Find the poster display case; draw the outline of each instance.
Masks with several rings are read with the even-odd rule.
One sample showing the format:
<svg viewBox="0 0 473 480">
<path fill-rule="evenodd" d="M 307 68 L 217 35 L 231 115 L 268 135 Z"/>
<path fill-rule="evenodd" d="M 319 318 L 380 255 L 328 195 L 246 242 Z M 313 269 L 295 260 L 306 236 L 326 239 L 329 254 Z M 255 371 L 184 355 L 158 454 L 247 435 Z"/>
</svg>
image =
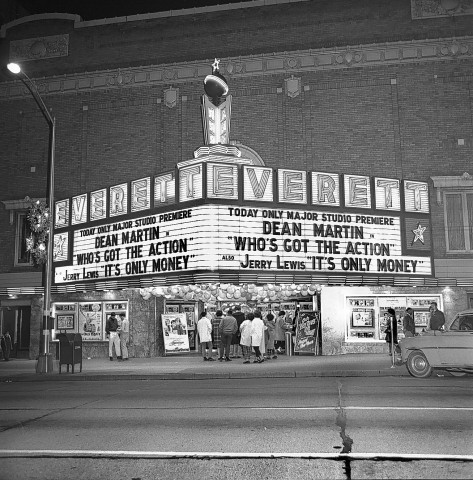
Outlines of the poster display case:
<svg viewBox="0 0 473 480">
<path fill-rule="evenodd" d="M 112 312 L 115 312 L 117 316 L 123 312 L 128 319 L 128 301 L 118 301 L 112 302 L 93 301 L 89 302 L 61 302 L 53 303 L 52 308 L 53 315 L 55 319 L 55 327 L 53 331 L 52 340 L 57 340 L 56 333 L 80 333 L 83 342 L 96 341 L 107 341 L 105 330 L 106 321 Z"/>
<path fill-rule="evenodd" d="M 166 303 L 164 311 L 165 311 L 165 314 L 183 314 L 185 317 L 186 328 L 188 339 L 188 349 L 193 350 L 197 349 L 196 340 L 197 340 L 196 335 L 196 326 L 198 319 L 198 308 L 196 303 L 189 303 L 185 304 L 181 303 Z"/>
<path fill-rule="evenodd" d="M 74 332 L 76 328 L 77 316 L 77 303 L 55 303 L 53 310 L 53 315 L 55 319 L 54 332 L 53 337 L 53 341 L 55 338 L 55 332 L 66 333 Z"/>
<path fill-rule="evenodd" d="M 432 302 L 436 302 L 442 310 L 442 299 L 440 295 L 421 295 L 417 296 L 401 295 L 382 295 L 374 296 L 346 297 L 348 316 L 347 320 L 346 341 L 350 342 L 385 341 L 385 331 L 389 322 L 388 308 L 394 308 L 398 327 L 398 339 L 404 338 L 402 321 L 406 308 L 411 307 L 414 311 L 414 319 L 417 333 L 428 325 L 430 318 L 429 307 Z"/>
<path fill-rule="evenodd" d="M 185 313 L 186 317 L 187 328 L 189 341 L 189 348 L 194 351 L 196 347 L 196 334 L 197 312 L 197 304 L 193 303 L 191 304 L 185 304 L 181 305 L 181 309 L 182 313 Z"/>
</svg>

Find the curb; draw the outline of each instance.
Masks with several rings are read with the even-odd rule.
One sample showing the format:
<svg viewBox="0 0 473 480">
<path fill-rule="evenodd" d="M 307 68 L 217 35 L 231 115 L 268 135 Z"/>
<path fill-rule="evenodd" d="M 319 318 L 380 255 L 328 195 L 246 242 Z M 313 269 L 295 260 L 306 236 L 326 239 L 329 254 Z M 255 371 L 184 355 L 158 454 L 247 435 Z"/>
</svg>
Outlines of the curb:
<svg viewBox="0 0 473 480">
<path fill-rule="evenodd" d="M 146 374 L 117 374 L 111 373 L 93 374 L 75 373 L 29 374 L 10 376 L 4 376 L 0 377 L 0 383 L 25 382 L 72 381 L 97 381 L 138 380 L 142 381 L 165 380 L 205 380 L 228 379 L 271 378 L 285 378 L 340 377 L 404 377 L 409 376 L 407 372 L 396 370 L 391 371 L 385 370 L 361 370 L 357 371 L 351 370 L 329 371 L 296 371 L 286 372 L 239 372 L 217 373 L 190 373 Z"/>
</svg>

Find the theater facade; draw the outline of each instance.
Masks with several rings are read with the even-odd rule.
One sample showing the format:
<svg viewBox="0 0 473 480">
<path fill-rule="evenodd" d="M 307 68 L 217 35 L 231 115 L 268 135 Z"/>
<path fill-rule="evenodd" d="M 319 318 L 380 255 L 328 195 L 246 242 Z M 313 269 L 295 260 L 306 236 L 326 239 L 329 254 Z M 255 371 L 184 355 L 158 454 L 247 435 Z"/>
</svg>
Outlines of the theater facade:
<svg viewBox="0 0 473 480">
<path fill-rule="evenodd" d="M 458 133 L 455 148 L 425 140 L 426 125 L 448 124 L 450 116 L 431 110 L 430 99 L 416 83 L 421 78 L 430 85 L 441 76 L 458 97 L 458 104 L 466 104 L 460 76 L 450 85 L 452 72 L 466 72 L 472 60 L 469 47 L 455 55 L 428 56 L 437 43 L 453 45 L 451 40 L 416 39 L 416 58 L 407 56 L 413 39 L 405 44 L 391 43 L 336 47 L 330 55 L 324 48 L 261 55 L 263 70 L 258 69 L 260 58 L 235 56 L 133 67 L 130 60 L 116 60 L 116 68 L 87 75 L 76 45 L 56 57 L 27 58 L 29 65 L 57 69 L 43 79 L 45 99 L 56 106 L 58 123 L 58 153 L 53 230 L 54 251 L 52 284 L 53 348 L 57 331 L 82 333 L 86 357 L 108 357 L 105 322 L 111 312 L 124 313 L 130 318 L 130 355 L 143 357 L 167 355 L 167 315 L 183 315 L 189 344 L 180 354 L 191 354 L 197 350 L 196 323 L 200 312 L 242 306 L 243 311 L 286 312 L 289 319 L 299 311 L 318 312 L 316 355 L 387 351 L 384 334 L 386 309 L 395 308 L 399 320 L 408 306 L 413 308 L 418 332 L 428 325 L 430 303 L 435 300 L 448 317 L 473 304 L 473 235 L 471 231 L 473 185 L 463 145 L 471 154 L 470 134 Z M 6 259 L 0 278 L 2 326 L 11 325 L 32 359 L 37 354 L 42 303 L 40 272 L 29 260 L 22 265 L 16 260 L 13 272 Z M 41 190 L 33 182 L 19 178 L 20 195 L 5 184 L 2 217 L 7 231 L 18 238 L 29 205 L 25 196 L 41 200 Z M 22 131 L 24 146 L 30 142 L 25 128 L 38 122 L 26 94 L 12 80 L 0 84 L 3 101 L 15 132 Z M 28 38 L 42 38 L 42 22 L 31 18 L 3 30 L 9 41 L 9 58 L 26 54 L 17 46 Z M 107 22 L 85 25 L 76 19 L 67 43 L 81 32 L 108 35 L 115 40 L 117 33 Z M 287 8 L 300 19 L 317 6 L 312 2 L 286 4 L 260 7 L 275 14 Z M 27 162 L 36 157 L 26 146 L 18 153 L 8 138 L 1 139 L 11 157 Z M 204 24 L 212 24 L 214 12 L 226 12 L 225 22 L 232 22 L 229 11 L 220 6 L 198 15 Z M 67 72 L 60 62 L 70 57 L 78 62 L 80 72 Z M 59 30 L 70 24 L 71 19 L 51 17 Z M 146 31 L 141 18 L 123 21 Z M 253 6 L 238 8 L 232 15 L 244 17 Z M 150 18 L 150 22 L 175 22 L 174 18 Z M 436 77 L 424 80 L 435 64 Z M 417 99 L 413 102 L 408 88 L 415 88 Z M 461 45 L 473 46 L 470 36 Z M 69 110 L 79 117 L 68 121 Z M 27 112 L 17 118 L 19 106 Z M 446 152 L 455 160 L 444 162 Z M 73 122 L 75 129 L 60 126 Z M 183 12 L 184 23 L 192 14 Z M 389 60 L 395 48 L 400 54 Z M 52 76 L 64 70 L 63 78 Z"/>
</svg>

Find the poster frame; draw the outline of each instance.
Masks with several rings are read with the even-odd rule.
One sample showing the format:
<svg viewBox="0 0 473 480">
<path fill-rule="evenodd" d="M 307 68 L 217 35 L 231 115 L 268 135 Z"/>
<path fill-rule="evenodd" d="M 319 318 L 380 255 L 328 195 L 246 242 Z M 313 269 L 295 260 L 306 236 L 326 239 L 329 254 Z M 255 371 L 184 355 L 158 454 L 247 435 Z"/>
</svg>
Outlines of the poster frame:
<svg viewBox="0 0 473 480">
<path fill-rule="evenodd" d="M 59 330 L 74 330 L 75 328 L 75 314 L 73 313 L 62 313 L 56 315 L 56 329 Z"/>
<path fill-rule="evenodd" d="M 188 334 L 186 313 L 172 313 L 170 314 L 161 314 L 161 318 L 165 355 L 179 353 L 190 352 L 189 338 Z M 179 320 L 180 328 L 183 329 L 183 333 L 178 334 L 172 333 L 170 329 L 172 320 Z M 172 348 L 174 342 L 176 342 L 176 348 Z M 178 345 L 180 344 L 184 346 L 181 349 Z"/>
<path fill-rule="evenodd" d="M 294 341 L 294 353 L 305 354 L 310 354 L 317 355 L 317 350 L 319 329 L 320 317 L 320 312 L 313 310 L 311 311 L 300 311 L 297 319 L 297 323 L 295 336 Z M 300 346 L 302 337 L 301 332 L 301 322 L 304 316 L 308 316 L 313 317 L 314 323 L 314 335 L 310 335 L 303 338 L 312 339 L 309 344 L 309 348 Z"/>
<path fill-rule="evenodd" d="M 78 306 L 78 313 L 77 330 L 79 334 L 81 334 L 83 342 L 104 341 L 105 329 L 105 318 L 103 313 L 104 311 L 104 302 L 100 301 L 81 301 L 77 302 Z M 81 307 L 88 304 L 96 306 L 100 308 L 95 309 L 92 307 L 92 311 L 100 312 L 97 319 L 99 324 L 100 332 L 100 336 L 92 338 L 88 338 L 85 331 L 81 327 L 81 320 L 80 318 L 82 310 Z"/>
<path fill-rule="evenodd" d="M 370 328 L 370 329 L 374 328 L 374 320 L 375 316 L 374 313 L 374 309 L 368 308 L 353 308 L 352 310 L 351 327 L 354 328 Z M 359 320 L 355 317 L 355 313 L 361 316 Z"/>
</svg>

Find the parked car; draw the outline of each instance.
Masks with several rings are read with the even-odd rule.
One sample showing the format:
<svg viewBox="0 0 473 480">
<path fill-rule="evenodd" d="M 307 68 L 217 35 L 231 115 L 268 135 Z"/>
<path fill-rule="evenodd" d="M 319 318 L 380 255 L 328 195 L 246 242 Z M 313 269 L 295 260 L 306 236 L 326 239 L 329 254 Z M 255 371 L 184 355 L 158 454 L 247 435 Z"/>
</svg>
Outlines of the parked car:
<svg viewBox="0 0 473 480">
<path fill-rule="evenodd" d="M 445 329 L 441 331 L 426 331 L 417 336 L 404 338 L 400 341 L 401 355 L 401 362 L 405 363 L 410 374 L 415 377 L 422 378 L 429 377 L 434 369 L 441 369 L 449 371 L 453 376 L 462 376 L 473 372 L 473 308 L 457 314 Z"/>
</svg>

